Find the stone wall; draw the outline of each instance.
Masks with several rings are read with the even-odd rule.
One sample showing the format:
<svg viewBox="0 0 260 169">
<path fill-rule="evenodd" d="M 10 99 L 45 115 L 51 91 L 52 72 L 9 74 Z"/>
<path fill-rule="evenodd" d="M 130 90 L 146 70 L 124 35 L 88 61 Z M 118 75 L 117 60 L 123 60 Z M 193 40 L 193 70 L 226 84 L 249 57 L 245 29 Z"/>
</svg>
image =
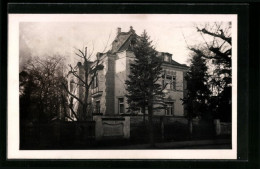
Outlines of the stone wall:
<svg viewBox="0 0 260 169">
<path fill-rule="evenodd" d="M 163 140 L 185 140 L 189 136 L 188 131 L 188 123 L 187 119 L 183 118 L 166 116 L 154 116 L 153 121 L 154 138 L 158 141 Z M 146 116 L 146 125 L 144 125 L 143 120 L 143 116 L 130 116 L 131 135 L 131 139 L 134 141 L 141 142 L 149 142 L 149 132 L 148 119 Z"/>
<path fill-rule="evenodd" d="M 220 123 L 221 127 L 221 134 L 223 135 L 227 135 L 231 134 L 232 124 L 230 123 L 226 123 L 222 122 Z"/>
<path fill-rule="evenodd" d="M 216 135 L 230 135 L 231 133 L 232 128 L 232 124 L 230 123 L 226 123 L 222 122 L 221 123 L 219 119 L 216 119 L 214 120 L 215 128 Z"/>
<path fill-rule="evenodd" d="M 95 121 L 73 122 L 54 121 L 49 123 L 34 123 L 36 124 L 31 123 L 30 125 L 22 124 L 21 128 L 20 139 L 20 150 L 33 149 L 31 150 L 40 149 L 66 149 L 77 148 L 80 146 L 90 146 L 94 140 L 95 136 Z"/>
<path fill-rule="evenodd" d="M 182 117 L 166 116 L 155 116 L 153 117 L 153 121 L 156 125 L 156 123 L 160 123 L 162 119 L 164 123 L 165 124 L 169 124 L 177 122 L 183 124 L 188 124 L 188 122 L 186 118 Z M 143 124 L 143 115 L 138 115 L 136 116 L 130 116 L 130 121 L 131 127 L 139 126 Z M 145 119 L 147 123 L 148 121 L 148 117 L 146 114 L 146 118 Z"/>
<path fill-rule="evenodd" d="M 96 140 L 111 139 L 126 139 L 130 138 L 130 119 L 129 117 L 115 116 L 94 116 L 93 118 L 95 122 L 96 126 L 95 127 L 95 136 Z"/>
</svg>

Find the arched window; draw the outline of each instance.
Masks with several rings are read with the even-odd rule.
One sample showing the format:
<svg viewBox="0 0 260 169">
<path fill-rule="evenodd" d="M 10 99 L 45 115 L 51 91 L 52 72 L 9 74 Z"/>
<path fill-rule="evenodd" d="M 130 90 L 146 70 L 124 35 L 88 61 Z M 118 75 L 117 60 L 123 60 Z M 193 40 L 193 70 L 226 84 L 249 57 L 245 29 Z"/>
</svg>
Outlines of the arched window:
<svg viewBox="0 0 260 169">
<path fill-rule="evenodd" d="M 73 92 L 74 87 L 75 83 L 73 79 L 70 81 L 70 92 Z"/>
</svg>

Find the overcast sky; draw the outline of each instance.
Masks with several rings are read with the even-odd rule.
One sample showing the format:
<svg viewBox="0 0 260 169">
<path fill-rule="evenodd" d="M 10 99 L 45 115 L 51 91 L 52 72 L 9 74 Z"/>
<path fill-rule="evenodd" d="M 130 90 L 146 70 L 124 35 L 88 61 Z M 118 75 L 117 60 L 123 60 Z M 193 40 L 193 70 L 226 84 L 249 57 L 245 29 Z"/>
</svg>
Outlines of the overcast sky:
<svg viewBox="0 0 260 169">
<path fill-rule="evenodd" d="M 87 45 L 89 54 L 94 49 L 93 55 L 97 52 L 103 52 L 108 40 L 108 47 L 106 51 L 110 49 L 111 43 L 114 39 L 116 35 L 118 26 L 120 27 L 122 32 L 128 32 L 131 25 L 139 36 L 145 29 L 153 41 L 157 51 L 164 52 L 168 52 L 173 54 L 173 59 L 178 62 L 187 65 L 190 51 L 187 48 L 187 44 L 192 45 L 202 43 L 203 39 L 194 26 L 206 23 L 201 21 L 195 16 L 197 15 L 186 17 L 175 15 L 74 15 L 59 15 L 56 19 L 50 15 L 34 15 L 34 20 L 29 20 L 25 22 L 20 22 L 19 27 L 19 47 L 20 65 L 24 64 L 27 58 L 36 56 L 43 57 L 50 55 L 60 55 L 64 56 L 71 61 L 78 57 L 74 55 L 75 48 L 82 49 Z M 216 19 L 208 18 L 209 22 L 217 21 Z"/>
</svg>

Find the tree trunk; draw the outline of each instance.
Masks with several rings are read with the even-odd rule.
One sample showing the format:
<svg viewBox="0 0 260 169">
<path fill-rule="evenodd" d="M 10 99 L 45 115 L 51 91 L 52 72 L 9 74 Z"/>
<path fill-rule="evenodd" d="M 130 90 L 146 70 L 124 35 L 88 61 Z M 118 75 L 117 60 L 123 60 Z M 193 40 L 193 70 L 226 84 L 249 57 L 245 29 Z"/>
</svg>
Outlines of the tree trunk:
<svg viewBox="0 0 260 169">
<path fill-rule="evenodd" d="M 84 76 L 85 80 L 85 92 L 84 105 L 85 103 L 84 110 L 84 120 L 91 120 L 91 115 L 89 111 L 88 110 L 88 103 L 89 89 L 88 85 L 89 81 L 88 83 L 89 68 L 88 66 L 89 66 L 87 62 L 85 62 L 84 65 L 84 72 L 85 78 Z"/>
<path fill-rule="evenodd" d="M 150 143 L 151 147 L 154 147 L 155 145 L 154 139 L 153 126 L 153 104 L 151 100 L 149 104 L 148 102 L 148 114 L 149 128 L 149 133 Z"/>
<path fill-rule="evenodd" d="M 163 142 L 164 138 L 164 118 L 162 115 L 160 118 L 160 123 L 161 135 L 161 139 Z"/>
<path fill-rule="evenodd" d="M 193 124 L 192 119 L 189 119 L 188 122 L 189 127 L 189 131 L 190 137 L 192 137 L 193 129 Z"/>
<path fill-rule="evenodd" d="M 143 123 L 145 126 L 145 106 L 142 107 L 143 119 Z"/>
<path fill-rule="evenodd" d="M 190 138 L 192 138 L 193 130 L 193 124 L 192 124 L 194 109 L 194 103 L 192 100 L 191 103 L 192 108 L 189 109 L 188 116 L 188 126 L 189 130 Z"/>
</svg>

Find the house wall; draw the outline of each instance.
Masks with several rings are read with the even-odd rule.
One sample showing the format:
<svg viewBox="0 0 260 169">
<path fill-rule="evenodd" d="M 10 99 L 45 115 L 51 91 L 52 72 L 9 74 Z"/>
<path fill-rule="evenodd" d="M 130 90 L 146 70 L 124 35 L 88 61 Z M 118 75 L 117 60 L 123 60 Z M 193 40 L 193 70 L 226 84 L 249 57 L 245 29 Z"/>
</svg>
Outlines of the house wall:
<svg viewBox="0 0 260 169">
<path fill-rule="evenodd" d="M 95 111 L 96 101 L 100 101 L 100 112 L 104 115 L 116 115 L 119 113 L 118 106 L 118 98 L 123 97 L 124 101 L 125 113 L 127 113 L 128 109 L 127 99 L 125 96 L 127 93 L 125 84 L 125 80 L 127 80 L 130 73 L 130 65 L 134 60 L 134 56 L 133 52 L 129 51 L 118 52 L 116 55 L 109 54 L 102 55 L 102 62 L 104 69 L 98 72 L 98 79 L 99 81 L 98 88 L 92 89 L 90 90 L 95 90 L 100 94 L 96 94 L 90 91 L 91 97 L 93 104 L 93 108 Z M 184 107 L 181 100 L 184 96 L 184 73 L 186 71 L 180 68 L 169 65 L 163 65 L 163 70 L 175 72 L 176 74 L 176 90 L 168 90 L 166 97 L 170 101 L 174 101 L 174 116 L 184 116 Z M 165 115 L 165 110 L 158 110 L 153 114 L 158 115 Z M 78 96 L 83 97 L 84 90 L 80 89 L 76 92 Z M 75 104 L 79 108 L 80 110 L 80 105 Z M 158 83 L 162 83 L 160 80 Z"/>
<path fill-rule="evenodd" d="M 171 97 L 174 101 L 174 116 L 184 116 L 184 106 L 182 104 L 181 98 L 182 100 L 184 96 L 183 93 L 183 72 L 181 71 L 176 71 L 176 90 L 170 91 L 169 92 L 166 96 L 166 98 Z M 174 70 L 176 69 L 172 69 L 170 70 Z"/>
<path fill-rule="evenodd" d="M 134 56 L 133 52 L 129 51 L 124 51 L 117 53 L 117 54 L 115 62 L 115 105 L 114 103 L 115 110 L 115 114 L 119 114 L 118 98 L 124 98 L 124 112 L 127 113 L 128 109 L 127 98 L 124 96 L 127 94 L 125 82 L 128 78 L 128 76 L 130 72 L 130 63 L 134 60 Z"/>
<path fill-rule="evenodd" d="M 183 98 L 183 92 L 179 91 L 171 91 L 164 97 L 169 98 L 169 97 L 173 100 L 174 104 L 174 111 L 173 115 L 176 116 L 184 116 L 184 105 L 183 107 L 181 99 Z M 163 111 L 158 111 L 153 114 L 157 115 L 165 115 L 165 110 L 161 110 Z"/>
<path fill-rule="evenodd" d="M 83 101 L 84 99 L 84 91 L 85 91 L 83 87 L 81 86 L 77 86 L 77 84 L 82 84 L 82 82 L 76 77 L 72 74 L 69 74 L 68 79 L 68 89 L 70 92 L 81 100 Z M 82 104 L 81 104 L 75 99 L 73 99 L 73 110 L 78 114 L 76 115 L 80 118 L 82 118 L 82 114 L 83 108 Z M 84 81 L 84 69 L 82 65 L 78 63 L 77 67 L 74 69 L 78 71 L 77 73 Z M 70 112 L 70 117 L 75 120 L 77 120 L 76 119 L 71 111 Z M 68 97 L 68 103 L 70 103 L 71 96 L 69 94 Z M 74 83 L 71 83 L 71 81 L 74 81 Z M 70 121 L 72 119 L 66 119 Z"/>
<path fill-rule="evenodd" d="M 180 100 L 184 98 L 184 84 L 183 86 L 184 80 L 184 74 L 183 70 L 177 69 L 173 67 L 163 66 L 163 71 L 168 71 L 175 72 L 176 74 L 176 90 L 167 89 L 168 93 L 166 93 L 165 97 L 167 101 L 172 102 L 174 102 L 174 111 L 173 115 L 176 116 L 184 116 L 184 105 L 182 105 L 182 100 Z M 159 110 L 153 113 L 156 115 L 165 115 L 165 110 Z M 162 83 L 162 79 L 157 83 Z"/>
<path fill-rule="evenodd" d="M 103 69 L 98 72 L 98 81 L 99 79 L 98 89 L 93 89 L 99 91 L 98 95 L 97 93 L 93 93 L 92 95 L 94 108 L 96 111 L 95 106 L 96 108 L 96 101 L 100 101 L 100 113 L 104 115 L 113 115 L 115 111 L 114 108 L 114 106 L 110 106 L 115 104 L 114 91 L 115 93 L 115 55 L 110 54 L 106 54 L 102 56 L 101 60 L 103 67 L 104 65 Z"/>
<path fill-rule="evenodd" d="M 115 73 L 114 75 L 115 69 L 115 55 L 108 55 L 105 64 L 106 64 L 105 85 L 105 104 L 106 109 L 105 111 L 105 115 L 113 115 L 115 111 L 114 106 L 111 106 L 115 104 L 114 94 L 115 90 Z"/>
<path fill-rule="evenodd" d="M 80 100 L 84 101 L 84 99 L 85 95 L 84 97 L 85 90 L 83 86 L 79 86 L 78 89 L 78 96 Z M 83 105 L 79 103 L 78 102 L 78 107 L 77 114 L 80 119 L 83 119 L 84 118 L 83 109 Z M 78 65 L 79 71 L 79 75 L 81 78 L 82 79 L 85 81 L 85 74 L 83 65 Z M 77 79 L 77 83 L 79 84 L 83 84 L 78 78 Z"/>
<path fill-rule="evenodd" d="M 130 65 L 134 60 L 134 56 L 133 52 L 129 51 L 123 51 L 119 53 L 117 53 L 115 63 L 115 99 L 114 106 L 115 114 L 119 114 L 118 105 L 118 98 L 124 97 L 125 113 L 127 113 L 128 109 L 127 99 L 125 96 L 127 93 L 125 84 L 125 80 L 127 80 L 130 73 Z M 174 103 L 174 116 L 184 116 L 184 107 L 181 100 L 184 96 L 184 84 L 183 86 L 184 80 L 184 70 L 182 69 L 167 65 L 168 66 L 163 66 L 163 70 L 172 71 L 172 72 L 176 72 L 176 90 L 169 90 L 169 93 L 166 94 L 166 98 L 170 98 Z M 165 110 L 158 110 L 153 113 L 156 115 L 165 115 Z M 163 83 L 160 80 L 159 83 Z"/>
<path fill-rule="evenodd" d="M 95 113 L 97 113 L 96 106 L 96 102 L 99 101 L 100 101 L 100 113 L 104 114 L 106 111 L 106 98 L 105 100 L 106 94 L 106 89 L 105 82 L 106 84 L 106 79 L 107 65 L 107 57 L 105 57 L 101 60 L 101 64 L 105 67 L 103 68 L 105 69 L 98 71 L 97 75 L 98 79 L 98 87 L 93 89 L 91 87 L 91 93 L 92 101 L 94 112 Z"/>
<path fill-rule="evenodd" d="M 106 116 L 118 114 L 118 111 L 116 106 L 117 102 L 116 96 L 122 96 L 122 98 L 125 94 L 124 93 L 125 89 L 123 85 L 123 84 L 125 77 L 125 69 L 123 65 L 125 61 L 125 57 L 121 56 L 120 56 L 119 60 L 117 55 L 109 54 L 105 54 L 102 58 L 102 63 L 104 67 L 103 70 L 99 71 L 98 75 L 99 81 L 99 90 L 101 93 L 99 96 L 95 97 L 95 95 L 92 95 L 94 101 L 94 108 L 96 105 L 96 101 L 100 100 L 100 112 L 104 115 L 108 115 Z"/>
<path fill-rule="evenodd" d="M 114 103 L 115 114 L 119 114 L 118 105 L 119 104 L 118 101 L 119 98 L 124 98 L 124 107 L 126 107 L 127 103 L 126 104 L 126 99 L 125 94 L 126 96 L 126 89 L 125 91 L 126 86 L 125 85 L 125 81 L 127 77 L 127 60 L 126 51 L 122 51 L 124 52 L 117 53 L 116 59 L 115 62 L 115 97 L 115 105 Z M 124 111 L 126 112 L 127 110 L 125 109 Z"/>
<path fill-rule="evenodd" d="M 105 83 L 106 79 L 105 77 L 104 70 L 102 70 L 98 72 L 99 88 L 100 93 L 102 90 L 102 95 L 99 97 L 96 98 L 99 99 L 100 103 L 100 112 L 102 113 L 106 111 L 106 109 L 105 102 L 106 104 L 105 95 L 105 90 L 106 88 Z"/>
<path fill-rule="evenodd" d="M 79 88 L 75 86 L 77 85 L 71 83 L 71 81 L 73 81 L 77 83 L 78 82 L 76 78 L 71 74 L 68 77 L 68 90 L 77 97 L 79 97 Z M 72 103 L 73 105 L 73 109 L 76 113 L 77 111 L 79 106 L 79 102 L 75 99 L 74 98 Z M 69 111 L 69 115 L 72 119 L 76 120 L 76 119 L 72 113 L 73 112 Z M 68 96 L 68 102 L 70 105 L 70 101 L 71 97 L 68 93 L 69 98 Z M 65 120 L 69 120 L 71 119 L 67 119 Z"/>
</svg>

